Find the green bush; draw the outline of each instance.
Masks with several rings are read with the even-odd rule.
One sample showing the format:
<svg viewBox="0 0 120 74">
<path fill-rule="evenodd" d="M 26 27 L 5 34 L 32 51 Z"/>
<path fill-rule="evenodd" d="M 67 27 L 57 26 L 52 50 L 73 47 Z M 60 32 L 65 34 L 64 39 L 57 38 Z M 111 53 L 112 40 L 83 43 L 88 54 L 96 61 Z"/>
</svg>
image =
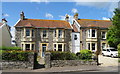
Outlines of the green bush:
<svg viewBox="0 0 120 74">
<path fill-rule="evenodd" d="M 0 55 L 2 55 L 2 59 L 1 57 L 2 60 L 13 61 L 28 61 L 28 54 L 32 52 L 30 51 L 19 51 L 11 50 L 13 51 L 0 50 Z"/>
<path fill-rule="evenodd" d="M 120 44 L 118 44 L 117 48 L 118 46 L 118 57 L 120 58 Z M 120 63 L 120 59 L 119 60 Z"/>
<path fill-rule="evenodd" d="M 50 51 L 51 53 L 51 60 L 75 60 L 79 58 L 77 57 L 76 54 L 68 52 L 64 52 L 56 51 Z"/>
<path fill-rule="evenodd" d="M 81 50 L 79 53 L 75 54 L 80 58 L 78 59 L 84 60 L 88 60 L 92 59 L 92 52 L 90 50 L 84 49 L 85 50 Z"/>
<path fill-rule="evenodd" d="M 0 46 L 0 50 L 21 50 L 21 48 L 19 47 L 10 47 L 2 46 L 1 48 Z"/>
</svg>

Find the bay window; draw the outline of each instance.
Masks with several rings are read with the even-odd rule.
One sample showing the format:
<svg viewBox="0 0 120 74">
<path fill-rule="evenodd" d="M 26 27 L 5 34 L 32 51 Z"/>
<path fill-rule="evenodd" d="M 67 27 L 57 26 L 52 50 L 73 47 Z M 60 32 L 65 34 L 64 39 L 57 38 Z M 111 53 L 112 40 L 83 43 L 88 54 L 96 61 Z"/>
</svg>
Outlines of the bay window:
<svg viewBox="0 0 120 74">
<path fill-rule="evenodd" d="M 97 36 L 96 30 L 94 29 L 90 29 L 86 32 L 88 32 L 88 38 L 96 38 Z"/>
</svg>

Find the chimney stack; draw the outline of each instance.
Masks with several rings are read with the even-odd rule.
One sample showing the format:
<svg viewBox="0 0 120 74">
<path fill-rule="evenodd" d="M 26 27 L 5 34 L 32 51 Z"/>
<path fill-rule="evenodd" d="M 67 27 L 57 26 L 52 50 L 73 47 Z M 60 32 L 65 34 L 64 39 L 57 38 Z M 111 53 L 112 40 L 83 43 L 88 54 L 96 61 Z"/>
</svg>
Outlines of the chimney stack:
<svg viewBox="0 0 120 74">
<path fill-rule="evenodd" d="M 69 21 L 69 15 L 67 13 L 65 19 L 68 23 Z"/>
<path fill-rule="evenodd" d="M 22 20 L 26 19 L 25 18 L 23 10 L 20 14 L 20 19 Z"/>
<path fill-rule="evenodd" d="M 75 13 L 74 18 L 76 20 L 78 20 L 78 13 Z"/>
<path fill-rule="evenodd" d="M 3 21 L 1 22 L 6 24 L 7 22 L 8 21 L 4 18 L 1 20 Z"/>
</svg>

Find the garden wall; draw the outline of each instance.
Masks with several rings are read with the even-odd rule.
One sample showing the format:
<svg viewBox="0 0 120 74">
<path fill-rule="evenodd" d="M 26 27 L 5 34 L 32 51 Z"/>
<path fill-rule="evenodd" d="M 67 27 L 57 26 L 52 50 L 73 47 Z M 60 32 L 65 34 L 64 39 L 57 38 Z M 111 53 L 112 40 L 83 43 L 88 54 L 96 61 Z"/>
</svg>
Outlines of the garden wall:
<svg viewBox="0 0 120 74">
<path fill-rule="evenodd" d="M 1 67 L 0 65 L 0 70 L 7 70 L 10 69 L 8 70 L 13 69 L 33 69 L 34 67 L 34 59 L 35 61 L 34 56 L 35 56 L 34 53 L 29 53 L 28 56 L 28 61 L 12 61 L 2 60 L 0 61 L 1 65 L 0 63 Z"/>
<path fill-rule="evenodd" d="M 86 61 L 82 60 L 51 60 L 50 57 L 51 53 L 49 52 L 47 52 L 45 58 L 45 68 L 58 67 L 70 66 L 74 66 L 87 65 L 97 65 L 97 61 L 95 60 Z"/>
</svg>

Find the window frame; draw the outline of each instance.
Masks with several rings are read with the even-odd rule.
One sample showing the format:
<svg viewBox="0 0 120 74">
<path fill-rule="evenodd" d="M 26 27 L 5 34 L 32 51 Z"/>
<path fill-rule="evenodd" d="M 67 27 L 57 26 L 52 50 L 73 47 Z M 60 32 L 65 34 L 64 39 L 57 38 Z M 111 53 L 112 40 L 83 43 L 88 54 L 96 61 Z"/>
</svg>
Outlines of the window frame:
<svg viewBox="0 0 120 74">
<path fill-rule="evenodd" d="M 62 37 L 63 33 L 63 30 L 58 30 L 58 38 L 62 38 L 63 36 Z"/>
<path fill-rule="evenodd" d="M 104 31 L 102 32 L 101 33 L 101 37 L 102 39 L 106 39 L 106 32 Z M 103 33 L 104 33 L 104 34 L 103 35 Z"/>
<path fill-rule="evenodd" d="M 30 29 L 26 29 L 26 33 L 25 31 L 26 34 L 26 37 L 30 37 Z M 29 34 L 29 35 L 28 36 L 28 34 Z"/>
<path fill-rule="evenodd" d="M 47 30 L 42 30 L 42 37 L 45 38 L 47 38 L 47 34 Z M 45 34 L 46 36 L 44 37 L 44 32 Z M 45 33 L 45 32 L 46 32 L 46 33 Z"/>
</svg>

